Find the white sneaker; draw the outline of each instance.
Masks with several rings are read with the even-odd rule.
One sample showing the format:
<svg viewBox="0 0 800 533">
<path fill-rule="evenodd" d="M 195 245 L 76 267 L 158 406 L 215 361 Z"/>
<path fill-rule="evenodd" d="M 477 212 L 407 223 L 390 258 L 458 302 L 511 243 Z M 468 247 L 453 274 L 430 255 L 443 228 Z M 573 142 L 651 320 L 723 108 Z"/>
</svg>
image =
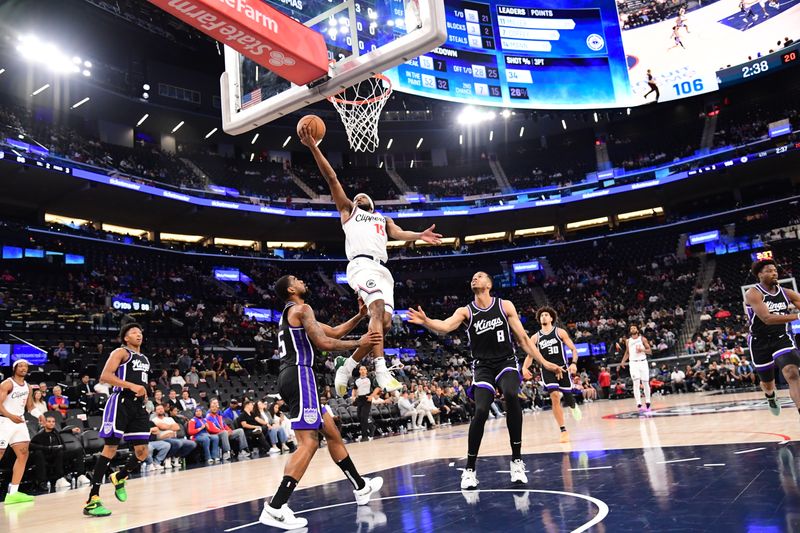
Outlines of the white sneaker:
<svg viewBox="0 0 800 533">
<path fill-rule="evenodd" d="M 86 475 L 82 475 L 78 477 L 77 481 L 78 485 L 87 485 L 91 483 L 89 479 Z"/>
<path fill-rule="evenodd" d="M 207 462 L 208 465 L 213 465 L 215 463 L 214 459 L 208 459 Z"/>
<path fill-rule="evenodd" d="M 393 392 L 397 390 L 401 389 L 402 385 L 393 375 L 388 369 L 383 371 L 375 371 L 375 377 L 379 387 L 383 389 L 387 392 Z"/>
<path fill-rule="evenodd" d="M 344 364 L 337 369 L 334 382 L 335 387 L 335 391 L 338 396 L 343 397 L 346 395 L 351 375 L 347 370 Z"/>
<path fill-rule="evenodd" d="M 55 482 L 55 487 L 58 491 L 58 489 L 62 489 L 71 488 L 71 483 L 64 478 L 62 477 Z"/>
<path fill-rule="evenodd" d="M 214 458 L 213 461 L 216 465 L 216 463 L 220 463 L 221 461 L 221 459 L 217 457 L 218 458 Z"/>
<path fill-rule="evenodd" d="M 228 451 L 223 453 L 222 458 L 223 461 L 229 460 L 231 456 L 231 452 Z"/>
<path fill-rule="evenodd" d="M 280 451 L 276 446 L 272 446 L 269 450 L 268 452 L 270 455 L 279 454 L 280 452 Z"/>
<path fill-rule="evenodd" d="M 181 465 L 181 459 L 177 457 L 173 457 L 171 460 L 171 468 L 174 469 L 180 469 Z"/>
<path fill-rule="evenodd" d="M 363 478 L 366 484 L 365 487 L 360 490 L 353 490 L 355 496 L 357 505 L 359 506 L 368 504 L 372 494 L 379 492 L 383 484 L 383 478 L 378 476 L 371 478 L 365 477 Z"/>
<path fill-rule="evenodd" d="M 239 452 L 238 457 L 240 459 L 250 457 L 250 452 L 246 450 L 243 450 Z"/>
<path fill-rule="evenodd" d="M 285 530 L 291 530 L 305 527 L 308 523 L 307 519 L 300 517 L 295 517 L 293 512 L 286 503 L 279 509 L 272 508 L 269 504 L 265 503 L 259 520 L 261 524 Z"/>
<path fill-rule="evenodd" d="M 510 462 L 510 474 L 512 483 L 519 483 L 526 484 L 528 481 L 525 471 L 525 464 L 521 459 L 517 459 Z"/>
<path fill-rule="evenodd" d="M 461 490 L 472 490 L 476 489 L 479 483 L 475 471 L 471 469 L 466 469 L 462 472 L 461 481 Z"/>
</svg>

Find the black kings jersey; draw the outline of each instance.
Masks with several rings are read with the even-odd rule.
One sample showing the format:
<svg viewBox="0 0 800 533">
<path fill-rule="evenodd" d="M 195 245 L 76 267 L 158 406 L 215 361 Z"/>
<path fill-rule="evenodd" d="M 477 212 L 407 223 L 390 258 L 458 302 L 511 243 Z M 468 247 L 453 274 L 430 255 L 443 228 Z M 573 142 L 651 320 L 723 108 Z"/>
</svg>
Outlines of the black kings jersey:
<svg viewBox="0 0 800 533">
<path fill-rule="evenodd" d="M 150 366 L 149 359 L 143 354 L 134 351 L 124 346 L 123 347 L 128 353 L 128 358 L 120 365 L 115 373 L 116 377 L 130 383 L 146 387 L 149 381 L 149 376 Z M 112 392 L 130 394 L 134 393 L 128 389 L 123 389 L 115 386 Z"/>
<path fill-rule="evenodd" d="M 502 300 L 494 297 L 488 308 L 484 309 L 477 306 L 474 301 L 467 305 L 470 317 L 467 326 L 467 333 L 473 358 L 480 361 L 508 359 L 514 357 L 515 351 L 511 336 L 511 332 L 507 317 L 502 309 Z"/>
<path fill-rule="evenodd" d="M 758 317 L 750 306 L 746 304 L 746 308 L 750 323 L 750 334 L 756 337 L 778 337 L 785 334 L 790 333 L 790 324 L 767 325 Z M 771 314 L 781 315 L 785 315 L 789 314 L 789 300 L 782 288 L 778 287 L 777 292 L 773 293 L 769 292 L 758 283 L 755 287 L 761 295 Z"/>
<path fill-rule="evenodd" d="M 549 333 L 545 333 L 544 330 L 539 330 L 538 335 L 537 347 L 544 358 L 549 362 L 562 366 L 567 363 L 566 349 L 562 341 L 558 335 L 558 328 L 554 327 Z"/>
<path fill-rule="evenodd" d="M 278 338 L 279 349 L 281 360 L 281 370 L 290 366 L 301 366 L 312 367 L 314 362 L 314 349 L 303 327 L 293 327 L 289 325 L 288 318 L 288 310 L 296 304 L 289 302 L 283 310 L 279 323 Z"/>
</svg>

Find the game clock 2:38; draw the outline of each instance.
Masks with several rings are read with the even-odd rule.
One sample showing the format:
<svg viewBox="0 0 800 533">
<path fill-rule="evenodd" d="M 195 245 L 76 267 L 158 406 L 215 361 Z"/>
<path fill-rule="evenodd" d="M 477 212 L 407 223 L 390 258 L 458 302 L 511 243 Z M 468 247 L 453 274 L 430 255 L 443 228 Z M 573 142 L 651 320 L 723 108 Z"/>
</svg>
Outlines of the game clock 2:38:
<svg viewBox="0 0 800 533">
<path fill-rule="evenodd" d="M 742 77 L 747 78 L 769 71 L 769 62 L 765 59 L 763 60 L 751 63 L 741 66 Z"/>
</svg>

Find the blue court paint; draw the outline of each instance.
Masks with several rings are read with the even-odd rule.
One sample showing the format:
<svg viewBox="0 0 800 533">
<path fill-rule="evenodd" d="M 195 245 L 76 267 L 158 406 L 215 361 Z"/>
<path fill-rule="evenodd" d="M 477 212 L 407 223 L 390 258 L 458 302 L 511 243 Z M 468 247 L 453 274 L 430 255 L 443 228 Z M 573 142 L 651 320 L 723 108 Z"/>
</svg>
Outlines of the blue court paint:
<svg viewBox="0 0 800 533">
<path fill-rule="evenodd" d="M 524 455 L 527 469 L 533 471 L 526 486 L 513 486 L 507 473 L 496 473 L 508 464 L 507 456 L 479 458 L 477 465 L 480 491 L 459 491 L 460 471 L 448 465 L 453 459 L 425 461 L 373 473 L 384 477 L 384 488 L 368 506 L 357 507 L 352 499 L 352 491 L 347 480 L 297 491 L 290 502 L 296 513 L 309 519 L 308 532 L 333 533 L 357 531 L 378 533 L 399 532 L 434 532 L 580 531 L 588 523 L 603 520 L 589 531 L 624 532 L 720 532 L 731 533 L 757 531 L 782 532 L 800 531 L 800 448 L 793 443 L 783 445 L 767 444 L 757 453 L 735 455 L 747 445 L 690 446 L 606 451 L 603 455 L 590 458 L 574 452 Z M 273 531 L 257 523 L 264 499 L 210 510 L 128 531 L 139 533 L 168 532 L 262 532 Z M 275 488 L 264 486 L 265 498 Z M 454 460 L 457 466 L 463 466 L 463 460 Z"/>
</svg>

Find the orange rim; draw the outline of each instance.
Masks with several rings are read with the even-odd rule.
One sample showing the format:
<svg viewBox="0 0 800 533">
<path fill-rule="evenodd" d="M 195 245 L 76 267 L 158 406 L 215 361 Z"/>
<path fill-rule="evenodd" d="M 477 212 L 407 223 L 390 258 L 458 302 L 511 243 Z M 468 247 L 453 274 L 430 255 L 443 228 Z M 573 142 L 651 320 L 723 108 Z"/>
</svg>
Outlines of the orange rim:
<svg viewBox="0 0 800 533">
<path fill-rule="evenodd" d="M 337 95 L 342 94 L 348 89 L 346 88 L 335 95 L 326 98 L 333 103 L 352 105 L 365 105 L 377 102 L 388 97 L 392 91 L 392 84 L 390 79 L 381 73 L 371 76 L 382 81 L 388 85 L 388 87 L 384 89 L 383 93 L 374 97 L 364 100 L 349 100 L 338 98 Z"/>
</svg>

